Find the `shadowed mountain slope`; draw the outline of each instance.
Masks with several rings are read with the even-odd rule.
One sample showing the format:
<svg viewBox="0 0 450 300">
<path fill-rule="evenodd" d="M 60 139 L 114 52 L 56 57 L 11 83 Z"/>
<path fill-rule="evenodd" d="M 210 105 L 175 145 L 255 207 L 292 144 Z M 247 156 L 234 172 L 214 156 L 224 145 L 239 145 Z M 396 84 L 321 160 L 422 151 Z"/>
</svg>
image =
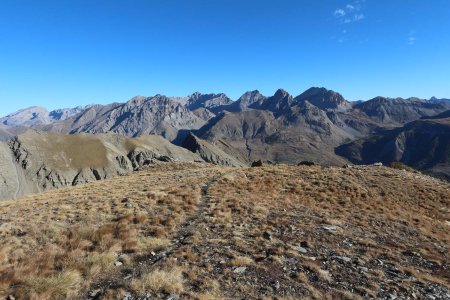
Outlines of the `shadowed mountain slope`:
<svg viewBox="0 0 450 300">
<path fill-rule="evenodd" d="M 399 161 L 415 168 L 450 178 L 450 110 L 436 117 L 422 119 L 409 123 L 402 127 L 384 131 L 370 137 L 357 140 L 351 143 L 341 146 L 336 149 L 336 153 L 346 158 L 355 163 L 371 163 L 379 161 L 387 164 L 392 162 Z"/>
</svg>

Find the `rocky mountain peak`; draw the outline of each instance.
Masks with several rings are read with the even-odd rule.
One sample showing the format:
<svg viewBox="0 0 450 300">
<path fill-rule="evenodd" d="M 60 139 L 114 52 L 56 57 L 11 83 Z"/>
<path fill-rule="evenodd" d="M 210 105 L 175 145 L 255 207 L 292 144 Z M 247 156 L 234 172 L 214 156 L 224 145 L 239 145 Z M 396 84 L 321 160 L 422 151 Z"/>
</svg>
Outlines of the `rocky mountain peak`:
<svg viewBox="0 0 450 300">
<path fill-rule="evenodd" d="M 278 89 L 275 93 L 273 97 L 278 98 L 276 99 L 281 99 L 286 97 L 289 96 L 289 93 L 283 89 Z"/>
<path fill-rule="evenodd" d="M 278 115 L 284 111 L 288 110 L 291 106 L 293 102 L 293 98 L 289 93 L 282 89 L 278 89 L 273 96 L 267 98 L 262 104 L 260 108 L 263 109 L 268 110 Z"/>
<path fill-rule="evenodd" d="M 205 108 L 211 111 L 216 112 L 218 111 L 220 107 L 233 103 L 234 102 L 223 93 L 215 94 L 203 94 L 196 92 L 189 96 L 185 106 L 190 110 L 195 110 L 199 108 Z"/>
<path fill-rule="evenodd" d="M 340 94 L 331 90 L 321 87 L 312 87 L 304 92 L 300 95 L 296 97 L 296 101 L 301 102 L 308 101 L 312 104 L 322 109 L 327 110 L 345 109 L 351 106 L 349 102 L 345 100 L 343 96 Z"/>
<path fill-rule="evenodd" d="M 33 107 L 26 108 L 10 114 L 0 119 L 0 123 L 7 127 L 18 127 L 22 126 L 27 127 L 32 127 L 51 124 L 57 121 L 64 120 L 80 113 L 85 110 L 89 108 L 90 106 L 83 107 L 79 106 L 74 108 L 67 108 L 54 110 L 50 112 L 45 108 L 37 106 L 31 106 Z"/>
</svg>

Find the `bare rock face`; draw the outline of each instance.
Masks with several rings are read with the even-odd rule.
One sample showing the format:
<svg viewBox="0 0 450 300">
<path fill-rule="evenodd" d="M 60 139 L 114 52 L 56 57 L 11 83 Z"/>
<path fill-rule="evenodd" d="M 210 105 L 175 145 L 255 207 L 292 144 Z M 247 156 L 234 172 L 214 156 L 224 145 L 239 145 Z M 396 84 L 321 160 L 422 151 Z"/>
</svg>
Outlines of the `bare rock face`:
<svg viewBox="0 0 450 300">
<path fill-rule="evenodd" d="M 70 108 L 58 109 L 50 112 L 46 109 L 42 107 L 35 106 L 24 109 L 18 111 L 2 118 L 0 118 L 0 122 L 3 126 L 12 127 L 18 127 L 23 126 L 32 128 L 41 125 L 45 125 L 50 124 L 54 122 L 67 119 L 80 113 L 90 106 L 83 107 L 79 106 L 74 108 Z"/>
<path fill-rule="evenodd" d="M 204 108 L 214 113 L 221 111 L 225 107 L 233 103 L 234 102 L 223 93 L 217 94 L 202 94 L 197 92 L 189 96 L 186 104 L 186 108 L 193 111 L 200 108 Z"/>
<path fill-rule="evenodd" d="M 220 141 L 224 141 L 238 151 L 248 162 L 260 159 L 278 162 L 293 163 L 303 160 L 312 160 L 327 165 L 336 164 L 340 165 L 345 163 L 344 159 L 334 154 L 334 147 L 354 137 L 353 133 L 348 131 L 343 127 L 336 125 L 328 116 L 326 112 L 308 102 L 295 102 L 292 97 L 283 90 L 279 90 L 275 95 L 262 102 L 260 109 L 252 109 L 234 112 L 223 113 L 212 119 L 203 127 L 197 131 L 198 136 L 216 144 Z"/>
<path fill-rule="evenodd" d="M 450 102 L 446 99 L 433 98 L 429 100 L 414 98 L 405 99 L 377 97 L 368 101 L 350 102 L 337 92 L 317 87 L 312 87 L 296 97 L 281 89 L 277 90 L 273 96 L 266 97 L 256 90 L 245 93 L 235 103 L 223 93 L 213 94 L 195 93 L 186 97 L 169 97 L 158 95 L 151 97 L 138 96 L 125 103 L 115 103 L 51 111 L 36 107 L 23 110 L 0 119 L 6 125 L 0 129 L 0 140 L 7 140 L 15 135 L 12 130 L 17 130 L 18 126 L 28 126 L 39 130 L 72 134 L 82 133 L 99 134 L 112 132 L 131 137 L 145 136 L 151 134 L 159 135 L 180 146 L 186 139 L 188 147 L 209 161 L 226 165 L 237 165 L 235 161 L 247 164 L 258 159 L 289 163 L 296 163 L 303 160 L 315 162 L 326 165 L 342 165 L 348 163 L 346 159 L 336 154 L 335 148 L 389 129 L 401 127 L 410 122 L 416 121 L 424 117 L 428 118 L 450 110 Z M 125 162 L 129 163 L 132 169 L 158 160 L 157 154 L 137 149 L 132 153 L 123 153 L 117 162 L 124 169 L 128 168 Z M 90 180 L 88 175 L 83 173 L 76 180 Z M 195 134 L 195 138 L 187 136 L 190 132 Z"/>
<path fill-rule="evenodd" d="M 376 162 L 381 162 L 388 165 L 393 162 L 400 162 L 418 169 L 433 173 L 433 174 L 445 177 L 450 178 L 450 110 L 435 117 L 430 118 L 426 118 L 409 123 L 404 126 L 397 128 L 383 131 L 365 138 L 354 141 L 336 148 L 336 153 L 345 157 L 354 163 L 363 164 L 372 164 Z"/>
<path fill-rule="evenodd" d="M 241 158 L 241 159 L 235 155 L 231 155 L 220 148 L 204 140 L 200 139 L 190 132 L 184 141 L 183 140 L 182 146 L 187 149 L 194 153 L 197 153 L 204 161 L 218 165 L 229 166 L 245 166 L 246 164 L 245 160 Z"/>
<path fill-rule="evenodd" d="M 346 101 L 342 95 L 333 91 L 322 88 L 318 88 L 314 87 L 309 89 L 300 95 L 295 98 L 295 101 L 302 102 L 307 101 L 319 108 L 323 110 L 333 110 L 344 111 L 348 110 L 352 106 L 350 102 Z"/>
<path fill-rule="evenodd" d="M 253 90 L 255 91 L 250 91 L 243 94 L 238 100 L 234 102 L 225 109 L 229 111 L 233 112 L 251 109 L 251 108 L 255 108 L 260 107 L 262 103 L 266 100 L 267 97 L 263 96 L 258 90 Z"/>
<path fill-rule="evenodd" d="M 177 136 L 180 129 L 197 129 L 204 125 L 206 121 L 188 109 L 181 103 L 164 96 L 157 95 L 153 97 L 136 97 L 123 104 L 114 103 L 106 106 L 98 105 L 92 107 L 75 117 L 41 128 L 46 131 L 56 131 L 66 133 L 103 133 L 112 132 L 133 137 L 138 136 L 152 134 L 161 135 L 172 142 Z"/>
<path fill-rule="evenodd" d="M 398 127 L 410 122 L 417 120 L 423 117 L 428 117 L 436 115 L 450 109 L 450 102 L 440 101 L 431 101 L 414 98 L 405 99 L 399 98 L 392 99 L 383 97 L 377 97 L 368 101 L 360 103 L 354 106 L 355 109 L 361 111 L 382 126 Z"/>
<path fill-rule="evenodd" d="M 183 148 L 176 146 L 159 136 L 144 136 L 137 138 L 131 138 L 114 134 L 91 135 L 87 134 L 73 135 L 68 135 L 30 130 L 5 143 L 0 141 L 0 199 L 6 199 L 15 198 L 30 193 L 79 184 L 126 174 L 143 166 L 164 161 L 203 161 L 199 156 Z"/>
</svg>

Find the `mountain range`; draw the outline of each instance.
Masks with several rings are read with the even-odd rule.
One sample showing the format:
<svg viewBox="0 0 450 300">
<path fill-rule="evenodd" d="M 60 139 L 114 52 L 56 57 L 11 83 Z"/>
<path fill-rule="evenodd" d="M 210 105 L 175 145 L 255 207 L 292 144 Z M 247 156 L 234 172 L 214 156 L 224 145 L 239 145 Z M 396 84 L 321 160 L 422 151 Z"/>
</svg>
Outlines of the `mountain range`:
<svg viewBox="0 0 450 300">
<path fill-rule="evenodd" d="M 171 97 L 156 95 L 151 97 L 137 96 L 124 103 L 113 103 L 105 105 L 94 105 L 51 111 L 38 107 L 24 109 L 0 119 L 0 139 L 7 140 L 29 127 L 39 131 L 67 134 L 77 134 L 81 133 L 98 134 L 114 133 L 130 137 L 158 135 L 179 146 L 183 146 L 200 155 L 203 160 L 226 165 L 248 164 L 256 160 L 289 163 L 295 163 L 305 160 L 327 165 L 343 165 L 350 161 L 354 163 L 368 163 L 379 161 L 386 163 L 400 161 L 419 169 L 450 176 L 450 159 L 447 148 L 450 101 L 446 99 L 393 98 L 377 97 L 366 101 L 350 102 L 337 92 L 323 88 L 312 87 L 296 97 L 279 88 L 272 96 L 264 96 L 257 90 L 247 92 L 234 102 L 223 93 L 202 94 L 197 92 L 185 97 Z M 427 134 L 436 138 L 426 144 L 435 150 L 426 155 L 426 160 L 419 152 L 424 153 L 431 150 L 425 147 L 419 147 Z"/>
</svg>

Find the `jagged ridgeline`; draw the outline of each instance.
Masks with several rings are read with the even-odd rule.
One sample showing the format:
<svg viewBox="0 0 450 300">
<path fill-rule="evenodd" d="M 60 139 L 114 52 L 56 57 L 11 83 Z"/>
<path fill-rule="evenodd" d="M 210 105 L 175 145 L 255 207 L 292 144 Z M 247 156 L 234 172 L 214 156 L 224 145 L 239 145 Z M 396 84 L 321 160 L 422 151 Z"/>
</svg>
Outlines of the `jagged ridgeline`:
<svg viewBox="0 0 450 300">
<path fill-rule="evenodd" d="M 176 159 L 167 153 L 168 149 L 188 152 L 173 145 L 182 146 L 195 153 L 195 159 L 216 164 L 238 166 L 247 165 L 256 160 L 284 163 L 297 163 L 301 161 L 312 161 L 324 165 L 343 165 L 350 161 L 356 163 L 371 163 L 378 161 L 388 164 L 394 161 L 399 161 L 419 169 L 445 176 L 450 176 L 449 164 L 448 143 L 450 101 L 446 99 L 390 98 L 379 97 L 366 101 L 349 102 L 339 93 L 323 88 L 311 88 L 296 97 L 281 89 L 272 96 L 264 96 L 257 90 L 244 93 L 238 100 L 233 101 L 224 94 L 202 94 L 198 92 L 186 97 L 169 97 L 158 95 L 151 97 L 138 96 L 125 103 L 114 103 L 106 105 L 94 105 L 51 111 L 38 107 L 24 109 L 1 118 L 0 137 L 6 144 L 2 144 L 2 177 L 6 195 L 19 195 L 23 192 L 83 182 L 99 177 L 104 178 L 131 170 L 140 164 L 132 156 L 144 156 L 125 147 L 126 138 L 105 133 L 114 133 L 131 138 L 141 137 L 137 141 L 153 149 L 160 145 L 165 145 L 164 151 L 158 150 L 163 155 Z M 77 135 L 68 137 L 34 132 L 24 133 L 29 127 L 40 131 L 74 135 L 81 133 L 95 134 L 95 137 Z M 29 178 L 33 183 L 20 185 L 15 178 Z M 424 135 L 430 138 L 418 148 Z M 165 138 L 149 137 L 147 135 L 157 135 Z M 77 149 L 77 145 L 83 145 L 83 149 Z M 124 156 L 124 161 L 115 158 Z"/>
</svg>

